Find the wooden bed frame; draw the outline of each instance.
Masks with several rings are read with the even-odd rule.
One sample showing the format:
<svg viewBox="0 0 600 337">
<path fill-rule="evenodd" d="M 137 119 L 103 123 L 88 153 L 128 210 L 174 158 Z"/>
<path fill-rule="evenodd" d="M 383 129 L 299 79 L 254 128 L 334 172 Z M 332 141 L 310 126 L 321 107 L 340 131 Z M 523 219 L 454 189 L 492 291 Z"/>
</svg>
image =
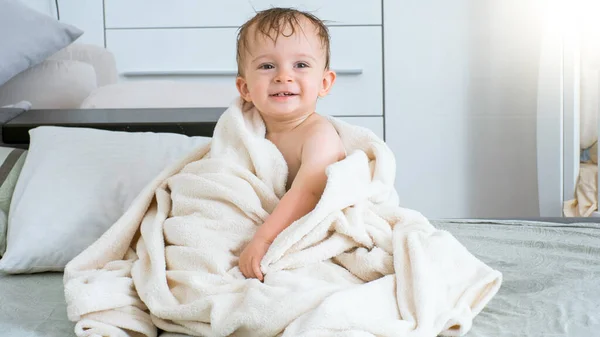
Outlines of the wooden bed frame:
<svg viewBox="0 0 600 337">
<path fill-rule="evenodd" d="M 11 145 L 25 145 L 29 143 L 29 130 L 39 126 L 51 126 L 82 127 L 102 129 L 112 131 L 177 133 L 189 136 L 200 136 L 211 137 L 219 117 L 226 110 L 225 106 L 214 108 L 159 108 L 137 109 L 96 109 L 32 110 L 8 113 L 16 116 L 5 122 L 2 126 L 2 142 Z"/>
</svg>

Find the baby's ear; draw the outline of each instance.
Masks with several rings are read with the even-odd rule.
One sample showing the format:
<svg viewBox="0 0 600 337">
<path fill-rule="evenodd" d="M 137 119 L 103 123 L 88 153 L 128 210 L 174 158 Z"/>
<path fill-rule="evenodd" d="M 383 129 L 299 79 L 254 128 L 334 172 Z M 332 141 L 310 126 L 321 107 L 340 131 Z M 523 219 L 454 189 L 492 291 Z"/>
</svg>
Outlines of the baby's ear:
<svg viewBox="0 0 600 337">
<path fill-rule="evenodd" d="M 328 94 L 332 87 L 336 79 L 336 73 L 333 71 L 329 69 L 325 71 L 322 82 L 322 87 L 320 91 L 319 92 L 319 97 L 324 97 Z"/>
<path fill-rule="evenodd" d="M 250 102 L 252 101 L 250 95 L 250 93 L 248 89 L 247 83 L 243 77 L 239 76 L 236 79 L 236 86 L 240 95 L 245 101 Z"/>
</svg>

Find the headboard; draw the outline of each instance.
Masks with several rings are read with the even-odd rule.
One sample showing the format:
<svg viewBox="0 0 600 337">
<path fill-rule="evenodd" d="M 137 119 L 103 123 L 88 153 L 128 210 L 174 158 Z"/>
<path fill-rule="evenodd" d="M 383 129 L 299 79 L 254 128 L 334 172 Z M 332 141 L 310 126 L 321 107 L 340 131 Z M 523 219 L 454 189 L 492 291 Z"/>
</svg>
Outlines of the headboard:
<svg viewBox="0 0 600 337">
<path fill-rule="evenodd" d="M 29 130 L 39 126 L 56 126 L 93 128 L 114 131 L 172 133 L 177 133 L 189 136 L 200 136 L 211 137 L 219 117 L 227 108 L 221 107 L 213 108 L 154 108 L 132 109 L 51 109 L 38 110 L 0 109 L 0 121 L 2 125 L 2 142 L 7 145 L 29 145 Z"/>
</svg>

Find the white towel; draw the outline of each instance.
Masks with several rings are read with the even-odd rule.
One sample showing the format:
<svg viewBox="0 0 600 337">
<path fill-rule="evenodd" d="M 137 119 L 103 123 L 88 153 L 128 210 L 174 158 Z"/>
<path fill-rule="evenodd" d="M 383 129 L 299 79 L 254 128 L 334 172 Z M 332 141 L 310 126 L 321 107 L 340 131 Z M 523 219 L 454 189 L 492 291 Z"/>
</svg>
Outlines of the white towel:
<svg viewBox="0 0 600 337">
<path fill-rule="evenodd" d="M 156 336 L 158 330 L 200 336 L 410 336 L 463 335 L 471 328 L 474 318 L 495 295 L 501 285 L 501 273 L 491 268 L 471 254 L 448 232 L 437 230 L 418 212 L 400 207 L 394 186 L 395 158 L 389 148 L 369 130 L 330 117 L 341 138 L 348 154 L 347 158 L 327 168 L 328 181 L 324 194 L 314 210 L 288 227 L 276 238 L 260 264 L 265 277 L 264 284 L 255 279 L 245 279 L 238 268 L 238 256 L 257 228 L 274 208 L 285 192 L 287 169 L 284 159 L 275 146 L 265 138 L 265 125 L 254 107 L 245 111 L 239 98 L 219 119 L 212 141 L 164 171 L 143 191 L 129 209 L 103 236 L 66 266 L 64 280 L 69 319 L 76 322 L 77 336 L 125 336 L 133 331 L 142 336 Z"/>
</svg>

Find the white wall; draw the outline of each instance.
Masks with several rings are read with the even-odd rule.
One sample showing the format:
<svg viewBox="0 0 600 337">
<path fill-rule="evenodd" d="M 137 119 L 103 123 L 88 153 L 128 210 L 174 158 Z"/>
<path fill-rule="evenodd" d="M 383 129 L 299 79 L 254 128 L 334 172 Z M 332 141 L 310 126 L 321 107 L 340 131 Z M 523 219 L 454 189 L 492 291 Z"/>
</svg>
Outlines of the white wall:
<svg viewBox="0 0 600 337">
<path fill-rule="evenodd" d="M 497 217 L 538 216 L 538 207 L 536 165 L 536 101 L 542 15 L 540 11 L 543 0 L 430 0 L 408 1 L 384 0 L 385 86 L 386 138 L 397 156 L 397 188 L 404 206 L 416 209 L 430 217 Z"/>
</svg>

